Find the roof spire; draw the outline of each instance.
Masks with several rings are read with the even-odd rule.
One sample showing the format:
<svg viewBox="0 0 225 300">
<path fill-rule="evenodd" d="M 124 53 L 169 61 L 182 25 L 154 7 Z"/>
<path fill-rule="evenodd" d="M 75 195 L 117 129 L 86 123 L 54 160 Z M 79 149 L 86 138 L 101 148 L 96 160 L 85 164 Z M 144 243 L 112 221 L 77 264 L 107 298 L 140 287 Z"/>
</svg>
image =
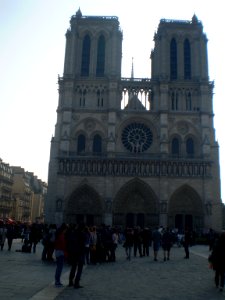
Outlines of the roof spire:
<svg viewBox="0 0 225 300">
<path fill-rule="evenodd" d="M 132 62 L 131 75 L 131 79 L 134 79 L 134 71 L 133 60 L 133 56 L 132 58 Z"/>
<path fill-rule="evenodd" d="M 77 17 L 81 18 L 82 16 L 82 12 L 81 14 L 80 6 L 78 10 L 76 13 L 76 17 Z"/>
</svg>

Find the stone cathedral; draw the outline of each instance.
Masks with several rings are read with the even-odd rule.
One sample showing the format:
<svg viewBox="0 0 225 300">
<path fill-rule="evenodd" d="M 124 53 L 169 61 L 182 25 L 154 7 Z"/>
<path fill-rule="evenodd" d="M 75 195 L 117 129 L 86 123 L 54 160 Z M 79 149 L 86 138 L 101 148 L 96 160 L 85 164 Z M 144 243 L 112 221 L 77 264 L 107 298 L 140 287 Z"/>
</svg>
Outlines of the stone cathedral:
<svg viewBox="0 0 225 300">
<path fill-rule="evenodd" d="M 45 209 L 45 221 L 49 223 L 75 223 L 84 222 L 89 225 L 135 226 L 147 227 L 166 226 L 182 230 L 186 227 L 199 231 L 209 228 L 220 230 L 222 226 L 222 204 L 220 192 L 219 147 L 215 137 L 215 131 L 213 121 L 213 82 L 209 81 L 207 50 L 207 38 L 202 24 L 194 14 L 192 20 L 160 20 L 157 30 L 154 35 L 154 48 L 149 50 L 151 62 L 150 78 L 135 78 L 132 70 L 130 78 L 121 78 L 122 46 L 123 35 L 117 16 L 83 16 L 80 9 L 71 17 L 70 26 L 66 33 L 66 44 L 63 76 L 58 78 L 59 94 L 55 132 L 51 142 L 48 182 L 48 190 Z"/>
</svg>

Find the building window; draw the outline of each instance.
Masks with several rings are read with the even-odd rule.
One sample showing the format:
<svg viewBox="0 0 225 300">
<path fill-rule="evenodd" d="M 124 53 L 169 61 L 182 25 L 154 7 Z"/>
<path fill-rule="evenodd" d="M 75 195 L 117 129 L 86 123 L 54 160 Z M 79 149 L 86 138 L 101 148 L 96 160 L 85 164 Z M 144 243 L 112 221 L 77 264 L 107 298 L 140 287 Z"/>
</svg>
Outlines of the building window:
<svg viewBox="0 0 225 300">
<path fill-rule="evenodd" d="M 153 141 L 153 136 L 152 132 L 149 127 L 142 123 L 138 123 L 134 122 L 135 123 L 131 123 L 124 128 L 122 133 L 121 138 L 123 144 L 126 149 L 133 153 L 141 153 L 147 150 L 151 145 Z"/>
<path fill-rule="evenodd" d="M 171 41 L 170 46 L 170 76 L 171 80 L 176 80 L 177 78 L 177 45 L 175 40 L 174 37 Z"/>
<path fill-rule="evenodd" d="M 84 153 L 85 152 L 85 148 L 86 140 L 84 135 L 82 134 L 81 133 L 78 137 L 77 144 L 77 153 L 80 154 Z"/>
<path fill-rule="evenodd" d="M 103 76 L 104 76 L 105 66 L 105 39 L 103 35 L 102 34 L 99 38 L 98 43 L 97 55 L 97 59 L 96 76 L 100 77 Z"/>
<path fill-rule="evenodd" d="M 94 137 L 93 142 L 93 152 L 94 154 L 98 154 L 102 152 L 102 139 L 100 135 L 96 134 Z"/>
<path fill-rule="evenodd" d="M 191 79 L 191 52 L 190 43 L 188 39 L 185 39 L 184 44 L 184 79 Z"/>
<path fill-rule="evenodd" d="M 179 156 L 180 151 L 180 147 L 178 138 L 173 138 L 172 143 L 172 150 L 171 148 L 172 152 L 172 155 L 175 156 Z"/>
<path fill-rule="evenodd" d="M 194 143 L 192 138 L 188 138 L 186 142 L 186 152 L 189 157 L 193 157 L 194 155 Z"/>
<path fill-rule="evenodd" d="M 90 51 L 91 43 L 89 35 L 86 35 L 84 38 L 83 42 L 82 53 L 81 71 L 81 76 L 89 76 L 90 57 Z"/>
</svg>

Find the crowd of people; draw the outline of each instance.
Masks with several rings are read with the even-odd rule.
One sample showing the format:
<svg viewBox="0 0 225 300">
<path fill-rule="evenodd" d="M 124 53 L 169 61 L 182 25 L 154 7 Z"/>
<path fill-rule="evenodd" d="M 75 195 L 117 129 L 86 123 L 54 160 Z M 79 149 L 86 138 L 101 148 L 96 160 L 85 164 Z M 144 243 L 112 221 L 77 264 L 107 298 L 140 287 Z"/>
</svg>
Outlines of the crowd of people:
<svg viewBox="0 0 225 300">
<path fill-rule="evenodd" d="M 42 243 L 42 252 L 41 257 L 42 261 L 51 262 L 56 262 L 55 279 L 55 287 L 62 287 L 61 276 L 64 264 L 67 263 L 71 267 L 68 280 L 68 286 L 72 286 L 75 288 L 81 288 L 80 281 L 84 265 L 112 262 L 116 262 L 116 250 L 119 243 L 123 246 L 127 260 L 138 257 L 150 256 L 150 249 L 152 249 L 153 257 L 154 261 L 158 261 L 158 254 L 160 247 L 163 252 L 163 261 L 169 261 L 171 249 L 176 242 L 178 248 L 181 244 L 184 248 L 185 260 L 190 258 L 189 248 L 193 243 L 194 237 L 193 233 L 187 227 L 180 238 L 177 232 L 168 228 L 158 227 L 153 229 L 136 227 L 123 229 L 104 225 L 98 226 L 87 226 L 84 224 L 67 224 L 63 223 L 60 227 L 55 224 L 11 224 L 7 224 L 0 220 L 0 244 L 2 252 L 6 244 L 9 252 L 11 251 L 13 239 L 21 237 L 22 243 L 21 249 L 15 250 L 20 252 L 35 253 L 37 244 Z M 207 239 L 210 253 L 209 258 L 210 266 L 215 272 L 215 285 L 222 291 L 224 287 L 225 261 L 225 233 L 219 234 L 210 229 L 207 235 Z"/>
</svg>

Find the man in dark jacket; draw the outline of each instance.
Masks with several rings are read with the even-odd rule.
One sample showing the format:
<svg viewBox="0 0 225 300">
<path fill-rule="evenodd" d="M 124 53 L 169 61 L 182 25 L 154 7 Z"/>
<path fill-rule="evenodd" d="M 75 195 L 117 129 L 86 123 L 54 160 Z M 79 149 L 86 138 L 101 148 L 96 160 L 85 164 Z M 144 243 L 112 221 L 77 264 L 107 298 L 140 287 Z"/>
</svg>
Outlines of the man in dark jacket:
<svg viewBox="0 0 225 300">
<path fill-rule="evenodd" d="M 224 287 L 225 273 L 225 233 L 223 232 L 215 243 L 213 247 L 212 253 L 210 258 L 210 262 L 211 262 L 213 266 L 213 270 L 215 271 L 215 284 L 218 289 L 220 286 L 220 291 L 222 292 Z"/>
<path fill-rule="evenodd" d="M 85 251 L 85 235 L 84 228 L 85 228 L 84 224 L 80 224 L 76 227 L 73 225 L 71 225 L 68 231 L 67 238 L 68 260 L 68 261 L 71 265 L 71 268 L 69 276 L 69 286 L 74 286 L 74 288 L 82 288 L 81 284 L 80 286 L 80 281 L 82 273 L 84 263 Z"/>
</svg>

